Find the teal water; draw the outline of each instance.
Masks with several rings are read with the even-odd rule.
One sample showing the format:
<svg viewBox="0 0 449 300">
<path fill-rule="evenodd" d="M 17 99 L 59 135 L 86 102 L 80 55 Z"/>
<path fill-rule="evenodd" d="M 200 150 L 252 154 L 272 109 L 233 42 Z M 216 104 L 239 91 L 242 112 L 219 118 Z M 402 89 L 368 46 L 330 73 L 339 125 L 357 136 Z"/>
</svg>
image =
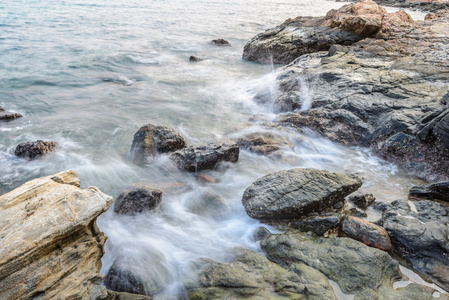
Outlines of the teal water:
<svg viewBox="0 0 449 300">
<path fill-rule="evenodd" d="M 197 1 L 162 0 L 132 1 L 115 0 L 109 1 L 28 1 L 4 0 L 0 4 L 0 107 L 23 114 L 23 118 L 0 124 L 0 195 L 29 180 L 72 168 L 79 173 L 83 187 L 94 186 L 115 197 L 129 184 L 143 182 L 183 182 L 188 188 L 176 194 L 165 196 L 160 210 L 132 218 L 116 216 L 111 210 L 99 218 L 98 224 L 108 237 L 102 272 L 106 273 L 115 258 L 121 255 L 129 257 L 128 267 L 146 279 L 151 269 L 168 274 L 165 292 L 157 297 L 164 299 L 177 294 L 186 275 L 185 265 L 197 256 L 224 260 L 226 250 L 240 245 L 259 252 L 259 246 L 250 236 L 260 224 L 246 216 L 240 201 L 243 190 L 256 179 L 271 172 L 296 167 L 312 167 L 334 171 L 355 173 L 365 178 L 364 191 L 374 193 L 378 199 L 392 200 L 405 196 L 411 181 L 394 166 L 375 158 L 365 150 L 344 147 L 311 135 L 302 143 L 294 132 L 285 135 L 297 145 L 288 160 L 267 158 L 242 151 L 239 162 L 205 173 L 219 180 L 217 184 L 206 186 L 199 184 L 193 175 L 178 171 L 163 155 L 150 165 L 141 168 L 130 163 L 129 152 L 134 133 L 144 124 L 168 125 L 185 136 L 189 144 L 205 143 L 226 136 L 237 137 L 245 131 L 243 124 L 254 114 L 264 114 L 267 119 L 273 118 L 269 106 L 259 107 L 251 99 L 262 88 L 276 89 L 275 79 L 279 66 L 259 65 L 241 60 L 243 45 L 255 35 L 297 15 L 323 15 L 331 8 L 338 8 L 343 4 L 324 0 Z M 56 153 L 34 162 L 14 157 L 14 149 L 19 143 L 38 139 L 58 141 L 60 147 Z M 189 204 L 206 192 L 214 192 L 224 197 L 230 208 L 220 219 L 202 216 L 189 210 Z M 222 37 L 231 43 L 232 47 L 215 47 L 208 42 Z M 190 54 L 205 60 L 197 63 L 189 63 Z"/>
</svg>

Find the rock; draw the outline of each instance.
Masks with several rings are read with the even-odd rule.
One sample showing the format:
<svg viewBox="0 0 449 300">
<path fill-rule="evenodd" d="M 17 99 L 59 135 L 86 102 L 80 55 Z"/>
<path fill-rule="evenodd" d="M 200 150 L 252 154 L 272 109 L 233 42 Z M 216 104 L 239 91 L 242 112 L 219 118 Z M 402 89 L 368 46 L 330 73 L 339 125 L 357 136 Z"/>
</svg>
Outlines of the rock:
<svg viewBox="0 0 449 300">
<path fill-rule="evenodd" d="M 253 133 L 248 133 L 238 138 L 236 142 L 241 148 L 246 149 L 257 154 L 268 155 L 274 152 L 278 151 L 282 149 L 293 149 L 296 145 L 290 141 L 279 133 L 271 132 L 251 132 Z"/>
<path fill-rule="evenodd" d="M 376 198 L 371 194 L 355 194 L 357 195 L 352 195 L 348 197 L 348 201 L 352 203 L 358 207 L 358 208 L 365 209 L 372 204 L 373 204 Z"/>
<path fill-rule="evenodd" d="M 292 223 L 292 227 L 299 230 L 303 232 L 307 232 L 311 231 L 317 235 L 321 236 L 330 230 L 338 226 L 342 218 L 342 214 L 336 213 L 329 216 L 325 216 L 303 217 L 295 221 Z"/>
<path fill-rule="evenodd" d="M 225 139 L 195 147 L 192 146 L 187 148 L 176 151 L 169 156 L 177 165 L 181 169 L 191 172 L 195 172 L 208 169 L 214 169 L 218 163 L 226 161 L 229 162 L 237 162 L 239 155 L 239 146 L 232 140 L 228 139 Z"/>
<path fill-rule="evenodd" d="M 254 240 L 257 241 L 263 240 L 265 238 L 271 235 L 271 233 L 267 228 L 260 226 L 262 227 L 259 227 L 254 231 L 253 236 Z"/>
<path fill-rule="evenodd" d="M 203 60 L 204 59 L 194 56 L 190 56 L 189 61 L 192 62 L 198 62 Z"/>
<path fill-rule="evenodd" d="M 138 295 L 122 292 L 117 292 L 109 290 L 108 289 L 106 298 L 99 298 L 96 300 L 152 300 L 152 298 L 148 296 Z"/>
<path fill-rule="evenodd" d="M 212 44 L 218 46 L 231 46 L 229 42 L 227 40 L 221 39 L 215 39 L 211 41 Z"/>
<path fill-rule="evenodd" d="M 291 219 L 296 219 L 309 213 L 314 212 L 320 212 L 328 208 L 331 208 L 334 203 L 342 201 L 344 197 L 358 189 L 362 183 L 357 176 L 333 173 L 312 169 L 292 169 L 290 170 L 282 171 L 269 174 L 257 180 L 249 187 L 245 191 L 242 198 L 243 205 L 248 215 L 253 218 L 264 220 Z"/>
<path fill-rule="evenodd" d="M 32 160 L 33 159 L 39 158 L 47 154 L 48 153 L 54 152 L 58 146 L 59 145 L 55 142 L 51 141 L 45 141 L 39 140 L 35 142 L 30 142 L 22 143 L 17 146 L 15 151 L 15 155 L 20 157 L 24 157 Z"/>
<path fill-rule="evenodd" d="M 289 266 L 289 270 L 290 270 L 298 275 L 302 278 L 305 285 L 307 289 L 306 295 L 306 299 L 327 300 L 336 300 L 338 299 L 334 292 L 333 288 L 329 282 L 328 278 L 321 272 L 303 263 L 293 263 Z"/>
<path fill-rule="evenodd" d="M 202 183 L 213 184 L 217 182 L 218 181 L 210 176 L 202 174 L 198 174 L 197 176 L 196 174 L 196 179 L 200 182 Z"/>
<path fill-rule="evenodd" d="M 412 209 L 409 203 L 404 200 L 398 200 L 391 203 L 384 213 L 380 223 L 385 228 L 389 235 L 393 245 L 393 249 L 401 254 L 412 262 L 414 268 L 435 280 L 440 286 L 449 292 L 449 277 L 447 277 L 449 266 L 449 259 L 447 253 L 449 253 L 449 244 L 448 240 L 449 232 L 449 210 L 447 206 L 433 201 L 425 200 L 413 202 L 414 208 Z"/>
<path fill-rule="evenodd" d="M 0 294 L 2 299 L 29 299 L 37 297 L 44 299 L 95 299 L 106 294 L 105 288 L 101 286 L 102 277 L 99 273 L 101 268 L 101 258 L 104 253 L 105 237 L 95 224 L 96 218 L 112 204 L 113 198 L 103 193 L 97 187 L 80 188 L 80 182 L 76 173 L 71 170 L 53 175 L 35 179 L 0 197 L 0 235 L 2 239 L 0 246 Z"/>
<path fill-rule="evenodd" d="M 193 276 L 185 285 L 188 291 L 189 298 L 193 300 L 200 299 L 279 299 L 283 298 L 292 299 L 304 299 L 304 295 L 306 288 L 299 276 L 292 272 L 286 270 L 272 262 L 262 255 L 245 249 L 236 249 L 235 258 L 229 263 L 221 263 L 208 259 L 202 259 L 196 262 Z"/>
<path fill-rule="evenodd" d="M 299 263 L 319 271 L 338 284 L 342 291 L 347 294 L 354 294 L 356 299 L 431 299 L 434 289 L 419 285 L 397 290 L 393 289 L 392 282 L 402 277 L 401 276 L 398 263 L 385 252 L 375 248 L 369 247 L 357 241 L 347 238 L 340 238 L 333 236 L 326 238 L 318 238 L 314 239 L 300 233 L 273 234 L 261 242 L 262 249 L 266 252 L 268 258 L 289 270 L 295 270 Z"/>
<path fill-rule="evenodd" d="M 115 202 L 114 208 L 114 212 L 125 215 L 133 215 L 147 211 L 152 210 L 156 208 L 161 204 L 162 200 L 162 195 L 163 191 L 159 189 L 152 189 L 145 186 L 135 187 L 126 190 L 119 195 Z"/>
<path fill-rule="evenodd" d="M 444 181 L 446 182 L 441 182 L 412 187 L 409 192 L 409 197 L 412 198 L 426 199 L 433 200 L 437 200 L 449 202 L 449 181 Z"/>
<path fill-rule="evenodd" d="M 208 218 L 213 218 L 218 217 L 222 215 L 230 209 L 224 197 L 212 191 L 207 190 L 201 193 L 195 194 L 192 198 L 187 201 L 186 205 L 190 212 L 194 213 L 201 216 Z"/>
<path fill-rule="evenodd" d="M 362 242 L 367 245 L 382 250 L 386 251 L 390 251 L 392 248 L 391 242 L 388 234 L 385 229 L 379 226 L 365 220 L 351 216 L 347 216 L 344 220 L 342 224 L 342 230 L 346 236 Z"/>
<path fill-rule="evenodd" d="M 121 269 L 115 265 L 112 265 L 105 278 L 104 282 L 106 287 L 114 291 L 121 292 L 125 292 L 133 294 L 138 294 L 145 295 L 145 290 L 144 285 L 141 280 L 132 273 L 130 271 Z"/>
<path fill-rule="evenodd" d="M 175 151 L 184 148 L 188 145 L 183 137 L 168 126 L 156 126 L 151 124 L 147 124 L 139 129 L 134 136 L 131 148 L 134 163 L 139 164 L 147 163 L 149 158 L 153 158 L 159 153 L 166 153 Z"/>
<path fill-rule="evenodd" d="M 353 208 L 355 207 L 351 208 L 344 212 L 348 215 L 353 216 L 361 218 L 366 218 L 367 216 L 367 214 L 363 211 L 357 208 Z"/>
<path fill-rule="evenodd" d="M 0 122 L 1 120 L 5 120 L 7 121 L 22 117 L 22 115 L 18 113 L 15 113 L 7 111 L 1 107 L 0 108 Z"/>
</svg>

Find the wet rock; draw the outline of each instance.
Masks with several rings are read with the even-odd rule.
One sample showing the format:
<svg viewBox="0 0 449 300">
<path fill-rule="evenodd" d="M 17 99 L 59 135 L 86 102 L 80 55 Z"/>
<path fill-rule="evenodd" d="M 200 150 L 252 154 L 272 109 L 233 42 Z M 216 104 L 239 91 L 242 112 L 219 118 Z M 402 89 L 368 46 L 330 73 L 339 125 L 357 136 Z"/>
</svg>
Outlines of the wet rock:
<svg viewBox="0 0 449 300">
<path fill-rule="evenodd" d="M 385 229 L 379 226 L 365 220 L 351 216 L 345 218 L 342 224 L 342 230 L 346 236 L 362 242 L 367 245 L 373 247 L 386 251 L 390 251 L 392 248 L 391 242 L 388 234 Z"/>
<path fill-rule="evenodd" d="M 292 223 L 292 227 L 299 230 L 303 232 L 307 232 L 311 231 L 317 235 L 321 236 L 330 230 L 337 227 L 339 225 L 343 215 L 339 213 L 336 213 L 329 216 L 303 217 L 297 220 Z"/>
<path fill-rule="evenodd" d="M 7 121 L 22 117 L 22 115 L 18 113 L 15 113 L 7 111 L 1 107 L 0 108 L 0 121 L 3 120 Z"/>
<path fill-rule="evenodd" d="M 292 272 L 286 270 L 272 262 L 262 255 L 245 249 L 236 249 L 235 258 L 229 263 L 221 263 L 208 259 L 202 259 L 196 262 L 194 269 L 194 275 L 185 285 L 188 291 L 189 298 L 193 300 L 198 299 L 276 299 L 280 298 L 297 299 L 304 299 L 304 295 L 306 288 L 299 276 Z"/>
<path fill-rule="evenodd" d="M 411 203 L 404 200 L 398 200 L 391 203 L 383 215 L 381 221 L 381 225 L 385 228 L 389 235 L 393 245 L 393 249 L 400 253 L 411 261 L 415 269 L 426 274 L 437 282 L 440 286 L 449 291 L 449 277 L 445 276 L 449 267 L 449 259 L 447 253 L 449 253 L 449 244 L 448 240 L 449 232 L 449 211 L 448 207 L 440 203 L 427 200 L 418 201 Z M 413 210 L 410 205 L 414 206 Z"/>
<path fill-rule="evenodd" d="M 369 247 L 357 241 L 347 238 L 338 238 L 334 236 L 327 238 L 312 238 L 300 233 L 273 234 L 261 242 L 262 249 L 266 252 L 268 258 L 289 270 L 294 270 L 298 264 L 303 264 L 320 272 L 337 283 L 343 292 L 347 294 L 355 294 L 355 299 L 399 299 L 406 296 L 402 299 L 431 299 L 434 289 L 419 285 L 396 290 L 392 286 L 392 282 L 402 277 L 401 276 L 398 263 L 385 252 L 375 248 Z"/>
<path fill-rule="evenodd" d="M 132 294 L 131 293 L 119 292 L 109 290 L 108 289 L 106 298 L 97 298 L 97 300 L 152 300 L 152 298 L 148 296 Z"/>
<path fill-rule="evenodd" d="M 249 187 L 245 191 L 242 198 L 242 202 L 248 215 L 253 218 L 264 220 L 291 219 L 296 219 L 311 212 L 319 212 L 331 207 L 335 203 L 343 200 L 344 197 L 358 189 L 362 183 L 357 176 L 333 173 L 312 169 L 292 169 L 290 170 L 277 172 L 269 174 L 257 180 Z"/>
<path fill-rule="evenodd" d="M 134 136 L 131 148 L 134 163 L 139 164 L 147 163 L 149 158 L 153 158 L 159 153 L 166 153 L 175 151 L 184 148 L 188 145 L 183 137 L 168 126 L 156 126 L 151 124 L 147 124 L 139 129 Z"/>
<path fill-rule="evenodd" d="M 115 202 L 114 208 L 114 212 L 125 215 L 133 215 L 147 211 L 152 210 L 156 208 L 161 204 L 162 200 L 162 195 L 163 191 L 159 189 L 152 189 L 145 186 L 135 187 L 126 190 L 119 195 Z"/>
<path fill-rule="evenodd" d="M 191 172 L 195 172 L 208 169 L 214 169 L 218 163 L 227 161 L 228 162 L 237 162 L 239 155 L 239 146 L 232 140 L 228 139 L 225 139 L 195 147 L 192 146 L 187 148 L 176 151 L 169 156 L 177 165 L 181 169 Z"/>
<path fill-rule="evenodd" d="M 253 132 L 244 135 L 238 138 L 236 142 L 241 148 L 246 149 L 252 152 L 263 155 L 268 155 L 274 152 L 278 151 L 282 149 L 293 149 L 296 145 L 280 134 L 272 132 Z"/>
<path fill-rule="evenodd" d="M 449 182 L 445 181 L 446 182 L 441 182 L 412 187 L 409 192 L 409 198 L 416 198 L 433 200 L 437 200 L 449 202 Z"/>
<path fill-rule="evenodd" d="M 203 60 L 204 59 L 194 56 L 190 56 L 189 61 L 192 62 L 198 62 Z"/>
<path fill-rule="evenodd" d="M 198 194 L 197 194 L 186 203 L 187 208 L 193 213 L 208 218 L 213 218 L 218 217 L 222 215 L 230 209 L 224 197 L 212 191 L 207 190 L 203 192 Z"/>
<path fill-rule="evenodd" d="M 39 140 L 35 142 L 30 142 L 22 143 L 17 146 L 15 150 L 15 155 L 19 157 L 24 157 L 30 159 L 34 159 L 39 158 L 47 154 L 55 151 L 58 146 L 58 143 L 51 141 L 45 141 Z"/>
<path fill-rule="evenodd" d="M 221 39 L 215 39 L 211 41 L 212 44 L 218 46 L 231 46 L 229 42 L 227 40 Z"/>
<path fill-rule="evenodd" d="M 348 201 L 352 203 L 358 207 L 358 208 L 365 209 L 372 204 L 373 204 L 376 198 L 371 194 L 355 194 L 357 195 L 352 195 L 348 197 Z"/>
<path fill-rule="evenodd" d="M 116 265 L 114 263 L 110 269 L 107 274 L 104 281 L 106 287 L 114 291 L 145 295 L 145 290 L 142 281 L 129 271 L 121 269 Z"/>
<path fill-rule="evenodd" d="M 332 287 L 329 282 L 328 278 L 321 272 L 303 263 L 292 263 L 287 269 L 295 273 L 300 276 L 303 280 L 303 282 L 306 286 L 307 290 L 306 295 L 306 299 L 329 300 L 336 300 L 338 299 L 334 292 Z"/>
<path fill-rule="evenodd" d="M 204 183 L 213 184 L 217 182 L 218 181 L 210 176 L 202 174 L 198 174 L 197 176 L 196 174 L 196 178 L 199 182 Z"/>
<path fill-rule="evenodd" d="M 263 240 L 265 238 L 271 235 L 271 233 L 267 228 L 263 227 L 259 227 L 254 231 L 253 236 L 254 240 L 257 241 Z"/>
<path fill-rule="evenodd" d="M 353 216 L 361 218 L 363 218 L 367 217 L 367 214 L 363 211 L 357 208 L 353 208 L 355 207 L 351 208 L 344 212 L 348 215 Z"/>
<path fill-rule="evenodd" d="M 106 238 L 96 225 L 96 218 L 112 204 L 113 198 L 103 193 L 96 187 L 81 189 L 78 174 L 70 170 L 54 175 L 35 179 L 0 197 L 0 235 L 2 239 L 0 246 L 0 298 L 7 300 L 42 298 L 40 299 L 93 299 L 106 296 L 106 290 L 102 285 L 102 277 L 99 273 L 101 268 L 101 258 L 104 253 L 104 245 Z"/>
</svg>

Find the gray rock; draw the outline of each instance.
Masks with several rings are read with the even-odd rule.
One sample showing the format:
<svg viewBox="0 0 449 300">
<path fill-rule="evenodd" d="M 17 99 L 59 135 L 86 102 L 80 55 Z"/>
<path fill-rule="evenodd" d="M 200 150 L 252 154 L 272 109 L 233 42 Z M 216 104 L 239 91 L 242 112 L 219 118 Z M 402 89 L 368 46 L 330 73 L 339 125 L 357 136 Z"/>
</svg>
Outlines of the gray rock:
<svg viewBox="0 0 449 300">
<path fill-rule="evenodd" d="M 231 46 L 229 42 L 227 40 L 221 39 L 215 39 L 211 41 L 212 44 L 218 46 Z"/>
<path fill-rule="evenodd" d="M 213 218 L 221 216 L 229 210 L 229 206 L 223 196 L 211 191 L 206 191 L 196 195 L 192 198 L 187 201 L 186 205 L 189 210 L 190 211 L 201 216 L 209 218 Z"/>
<path fill-rule="evenodd" d="M 267 228 L 260 226 L 262 227 L 259 227 L 254 231 L 253 236 L 254 240 L 257 241 L 263 240 L 265 238 L 271 235 L 271 233 Z"/>
<path fill-rule="evenodd" d="M 274 152 L 278 151 L 282 149 L 293 149 L 296 145 L 290 141 L 279 133 L 263 131 L 248 133 L 238 138 L 236 142 L 241 148 L 246 149 L 252 152 L 263 155 L 268 155 Z"/>
<path fill-rule="evenodd" d="M 321 236 L 330 230 L 337 227 L 340 223 L 343 216 L 341 213 L 336 213 L 329 216 L 303 217 L 297 220 L 292 223 L 292 227 L 299 230 L 303 232 L 307 232 L 311 231 L 317 235 Z"/>
<path fill-rule="evenodd" d="M 39 140 L 35 142 L 30 142 L 22 143 L 17 146 L 15 150 L 15 155 L 21 157 L 29 158 L 30 159 L 34 159 L 39 158 L 47 154 L 55 151 L 58 146 L 58 143 L 51 141 L 45 141 Z"/>
<path fill-rule="evenodd" d="M 192 146 L 187 148 L 176 151 L 169 156 L 177 165 L 181 169 L 191 172 L 201 171 L 202 170 L 215 168 L 218 163 L 226 161 L 229 162 L 237 162 L 239 155 L 239 146 L 232 140 L 228 139 L 225 139 L 195 147 Z"/>
<path fill-rule="evenodd" d="M 122 192 L 116 200 L 114 207 L 114 212 L 125 215 L 134 215 L 146 211 L 152 210 L 158 207 L 162 201 L 162 195 L 163 191 L 159 189 L 155 189 L 148 187 L 142 186 L 140 187 L 133 187 Z"/>
<path fill-rule="evenodd" d="M 147 124 L 139 129 L 134 136 L 131 148 L 134 163 L 139 164 L 143 164 L 148 162 L 148 158 L 153 158 L 159 153 L 165 153 L 172 152 L 179 149 L 185 148 L 187 144 L 183 136 L 177 133 L 171 128 L 167 126 L 156 126 L 151 124 Z"/>
<path fill-rule="evenodd" d="M 265 176 L 257 180 L 249 187 L 245 191 L 242 198 L 242 202 L 248 215 L 253 218 L 264 220 L 291 219 L 295 219 L 312 212 L 320 212 L 331 207 L 337 202 L 342 201 L 344 197 L 358 189 L 362 183 L 357 176 L 333 173 L 312 169 L 292 169 L 290 170 L 276 172 Z"/>
<path fill-rule="evenodd" d="M 198 62 L 203 60 L 204 59 L 194 56 L 190 56 L 189 61 L 192 62 Z"/>
<path fill-rule="evenodd" d="M 22 117 L 22 115 L 18 113 L 15 113 L 7 111 L 1 107 L 0 108 L 0 121 L 3 120 L 7 121 Z"/>
<path fill-rule="evenodd" d="M 371 194 L 354 194 L 356 195 L 351 195 L 348 197 L 348 201 L 352 203 L 358 207 L 358 208 L 365 209 L 372 204 L 373 204 L 376 198 Z"/>
<path fill-rule="evenodd" d="M 418 198 L 422 199 L 437 200 L 449 202 L 449 182 L 448 181 L 444 182 L 441 182 L 412 187 L 409 192 L 409 197 Z"/>
</svg>

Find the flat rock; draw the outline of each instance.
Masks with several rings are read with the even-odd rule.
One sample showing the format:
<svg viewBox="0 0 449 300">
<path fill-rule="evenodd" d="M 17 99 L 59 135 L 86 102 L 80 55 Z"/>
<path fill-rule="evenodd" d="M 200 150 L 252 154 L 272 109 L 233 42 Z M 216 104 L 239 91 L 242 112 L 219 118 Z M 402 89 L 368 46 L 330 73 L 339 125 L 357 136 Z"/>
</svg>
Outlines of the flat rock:
<svg viewBox="0 0 449 300">
<path fill-rule="evenodd" d="M 148 163 L 148 159 L 154 158 L 159 153 L 166 153 L 175 151 L 179 149 L 185 148 L 187 144 L 184 138 L 178 133 L 168 126 L 157 126 L 150 124 L 148 124 L 141 127 L 136 133 L 132 142 L 131 151 L 134 163 L 139 164 L 143 164 Z"/>
<path fill-rule="evenodd" d="M 257 180 L 249 187 L 245 191 L 242 198 L 243 205 L 248 215 L 253 218 L 264 220 L 291 219 L 296 219 L 309 213 L 314 212 L 319 212 L 331 207 L 336 203 L 342 201 L 345 197 L 359 188 L 362 184 L 361 178 L 351 175 L 333 173 L 314 169 L 292 169 L 290 170 L 282 171 L 269 174 Z"/>
<path fill-rule="evenodd" d="M 141 186 L 139 187 L 133 187 L 126 190 L 119 195 L 115 202 L 114 211 L 119 214 L 130 215 L 134 215 L 145 211 L 149 211 L 155 209 L 161 204 L 162 200 L 162 195 L 163 191 L 159 189 L 153 189 L 146 186 Z"/>
<path fill-rule="evenodd" d="M 342 226 L 342 230 L 346 236 L 362 242 L 367 245 L 382 250 L 386 251 L 390 251 L 392 248 L 391 242 L 387 231 L 383 228 L 377 225 L 362 219 L 353 216 L 349 216 L 344 219 Z"/>
<path fill-rule="evenodd" d="M 72 169 L 55 175 L 35 179 L 0 197 L 0 228 L 2 240 L 0 244 L 0 294 L 2 299 L 30 299 L 36 297 L 44 299 L 95 299 L 106 294 L 105 288 L 101 286 L 102 277 L 99 273 L 101 268 L 101 258 L 104 253 L 105 237 L 95 224 L 96 218 L 112 204 L 113 198 L 103 193 L 96 187 L 81 189 L 78 176 Z"/>
<path fill-rule="evenodd" d="M 230 139 L 225 139 L 194 147 L 195 146 L 188 147 L 174 152 L 169 156 L 176 164 L 179 168 L 191 172 L 195 172 L 208 169 L 213 169 L 221 162 L 237 162 L 239 155 L 239 145 Z"/>
<path fill-rule="evenodd" d="M 51 141 L 45 141 L 39 140 L 35 142 L 30 142 L 22 143 L 17 146 L 15 150 L 15 155 L 19 157 L 24 157 L 30 159 L 34 159 L 39 158 L 47 154 L 55 151 L 58 146 L 58 143 Z"/>
</svg>

